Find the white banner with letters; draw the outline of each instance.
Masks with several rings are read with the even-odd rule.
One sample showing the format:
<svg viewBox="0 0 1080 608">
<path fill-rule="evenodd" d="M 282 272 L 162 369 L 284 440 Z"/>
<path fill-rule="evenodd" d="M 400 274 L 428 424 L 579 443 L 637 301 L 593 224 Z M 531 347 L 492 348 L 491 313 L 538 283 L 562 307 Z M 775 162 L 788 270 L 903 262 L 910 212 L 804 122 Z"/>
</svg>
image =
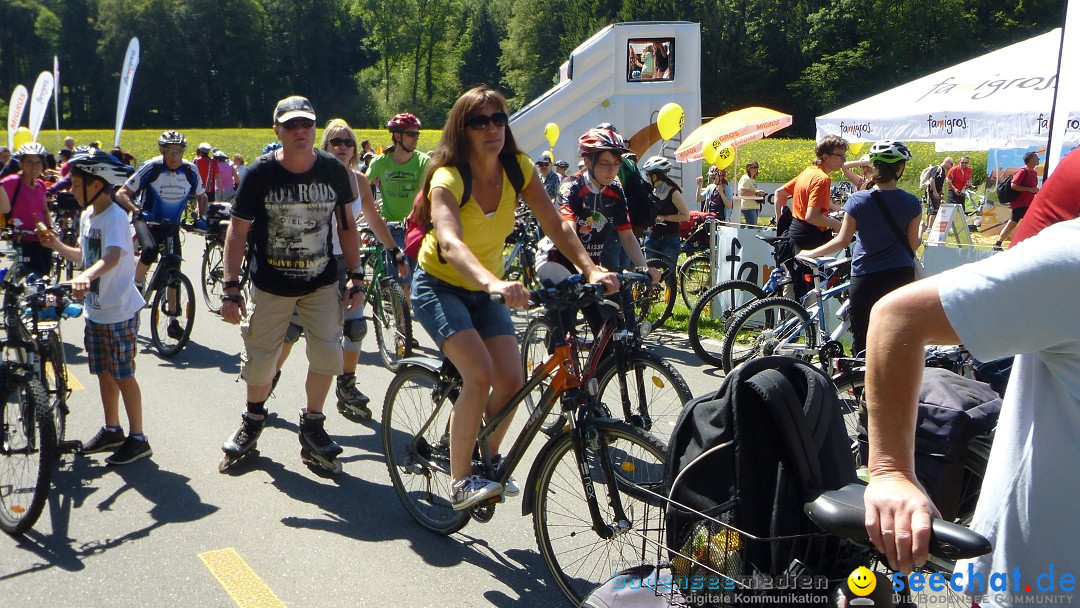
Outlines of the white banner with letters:
<svg viewBox="0 0 1080 608">
<path fill-rule="evenodd" d="M 15 86 L 9 105 L 9 112 L 7 124 L 8 140 L 8 146 L 14 153 L 14 139 L 15 133 L 21 122 L 29 96 L 27 89 L 22 84 Z"/>
<path fill-rule="evenodd" d="M 52 95 L 54 82 L 52 73 L 44 71 L 39 74 L 34 87 L 30 102 L 29 127 L 33 141 L 37 141 L 40 130 L 48 104 Z"/>
<path fill-rule="evenodd" d="M 137 37 L 133 37 L 128 45 L 121 74 L 117 108 L 114 141 L 114 146 L 119 146 L 122 128 L 133 84 L 134 76 L 139 63 L 140 47 Z"/>
</svg>

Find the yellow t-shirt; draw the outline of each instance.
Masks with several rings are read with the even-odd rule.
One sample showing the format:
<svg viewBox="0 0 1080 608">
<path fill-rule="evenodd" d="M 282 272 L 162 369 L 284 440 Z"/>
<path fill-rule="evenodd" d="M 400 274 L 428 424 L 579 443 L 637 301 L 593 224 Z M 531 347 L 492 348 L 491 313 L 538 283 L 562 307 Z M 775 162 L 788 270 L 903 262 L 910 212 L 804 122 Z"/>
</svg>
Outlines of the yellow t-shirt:
<svg viewBox="0 0 1080 608">
<path fill-rule="evenodd" d="M 499 205 L 492 217 L 487 217 L 473 196 L 460 208 L 463 240 L 481 264 L 499 278 L 503 276 L 503 258 L 505 238 L 513 231 L 516 198 L 513 187 L 504 171 L 502 193 Z M 418 265 L 426 272 L 450 284 L 472 290 L 478 290 L 478 286 L 463 278 L 451 264 L 440 260 L 436 232 L 434 228 L 425 235 L 418 258 Z M 447 189 L 459 203 L 464 191 L 464 184 L 456 167 L 441 167 L 433 173 L 428 194 L 438 188 Z M 524 154 L 517 154 L 517 160 L 525 179 L 523 189 L 528 186 L 536 172 L 529 157 Z"/>
</svg>

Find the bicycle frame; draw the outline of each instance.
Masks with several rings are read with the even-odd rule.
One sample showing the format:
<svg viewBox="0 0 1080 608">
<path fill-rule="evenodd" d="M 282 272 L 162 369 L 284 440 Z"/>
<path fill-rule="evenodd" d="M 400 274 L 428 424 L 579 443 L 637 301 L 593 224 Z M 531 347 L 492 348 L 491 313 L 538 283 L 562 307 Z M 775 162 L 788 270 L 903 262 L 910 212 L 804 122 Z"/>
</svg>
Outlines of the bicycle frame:
<svg viewBox="0 0 1080 608">
<path fill-rule="evenodd" d="M 165 226 L 169 228 L 165 240 L 162 244 L 164 250 L 155 266 L 154 271 L 146 285 L 143 296 L 145 300 L 148 295 L 161 287 L 171 272 L 180 272 L 182 261 L 182 255 L 175 253 L 176 247 L 175 224 L 167 221 L 153 224 L 147 223 L 151 225 Z"/>
<path fill-rule="evenodd" d="M 560 332 L 562 337 L 550 355 L 537 367 L 521 389 L 514 394 L 495 416 L 484 424 L 478 435 L 478 445 L 481 457 L 481 467 L 489 467 L 491 456 L 486 441 L 499 425 L 513 415 L 526 396 L 547 379 L 551 381 L 496 472 L 487 470 L 488 478 L 504 484 L 521 461 L 557 401 L 561 402 L 574 452 L 577 457 L 594 530 L 602 538 L 607 539 L 630 529 L 631 525 L 625 514 L 617 491 L 611 493 L 611 503 L 616 523 L 608 524 L 601 515 L 594 484 L 583 454 L 585 442 L 596 439 L 589 434 L 589 420 L 598 417 L 595 403 L 596 383 L 594 378 L 584 382 L 573 347 L 565 338 L 567 332 Z M 410 447 L 413 454 L 422 455 L 425 451 L 420 443 L 425 433 L 437 418 L 441 408 L 454 403 L 452 398 L 460 387 L 460 377 L 447 359 L 439 371 L 439 383 L 433 396 L 439 404 L 416 434 Z M 608 484 L 617 489 L 616 475 L 608 458 L 601 458 L 601 466 Z M 541 450 L 541 456 L 561 435 L 556 433 Z M 543 462 L 542 456 L 537 458 L 528 478 L 535 479 L 537 464 Z M 428 465 L 449 475 L 450 470 L 442 470 L 438 463 L 427 461 Z M 562 327 L 556 315 L 548 315 L 556 328 Z M 527 497 L 523 502 L 523 516 L 530 513 Z M 526 497 L 531 493 L 532 481 L 525 486 Z"/>
</svg>

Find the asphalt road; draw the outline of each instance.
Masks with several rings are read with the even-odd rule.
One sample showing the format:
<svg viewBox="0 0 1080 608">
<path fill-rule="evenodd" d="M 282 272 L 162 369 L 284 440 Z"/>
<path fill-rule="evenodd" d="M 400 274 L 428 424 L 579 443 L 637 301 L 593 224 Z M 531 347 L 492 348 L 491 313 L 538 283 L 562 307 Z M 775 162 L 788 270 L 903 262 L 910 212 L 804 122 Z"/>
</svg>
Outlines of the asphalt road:
<svg viewBox="0 0 1080 608">
<path fill-rule="evenodd" d="M 408 515 L 392 489 L 382 454 L 379 420 L 383 395 L 393 375 L 379 364 L 372 333 L 365 340 L 357 386 L 372 397 L 376 420 L 356 424 L 339 415 L 329 399 L 327 430 L 344 448 L 342 473 L 334 478 L 319 474 L 301 463 L 296 433 L 306 364 L 302 348 L 297 348 L 268 407 L 277 414 L 259 440 L 260 455 L 226 474 L 217 472 L 221 443 L 238 425 L 244 401 L 244 386 L 238 382 L 241 342 L 237 328 L 208 313 L 199 298 L 193 340 L 175 359 L 160 359 L 143 338 L 136 373 L 143 392 L 146 430 L 155 455 L 124 467 L 106 467 L 103 455 L 63 457 L 46 510 L 33 530 L 20 540 L 0 535 L 0 604 L 6 607 L 69 606 L 99 607 L 160 606 L 568 606 L 547 578 L 547 572 L 537 552 L 530 519 L 521 516 L 519 499 L 509 499 L 486 525 L 471 521 L 460 533 L 443 538 L 422 530 Z M 72 394 L 68 438 L 89 439 L 102 422 L 100 400 L 82 348 L 82 319 L 64 323 L 69 369 L 82 388 Z M 699 365 L 684 337 L 659 331 L 654 339 L 661 354 L 676 365 L 696 395 L 720 386 L 721 376 Z M 185 272 L 197 280 L 201 238 L 187 236 Z M 418 335 L 428 354 L 436 352 L 426 335 Z M 531 457 L 519 467 L 518 480 L 525 479 Z M 150 335 L 145 311 L 142 336 Z"/>
</svg>

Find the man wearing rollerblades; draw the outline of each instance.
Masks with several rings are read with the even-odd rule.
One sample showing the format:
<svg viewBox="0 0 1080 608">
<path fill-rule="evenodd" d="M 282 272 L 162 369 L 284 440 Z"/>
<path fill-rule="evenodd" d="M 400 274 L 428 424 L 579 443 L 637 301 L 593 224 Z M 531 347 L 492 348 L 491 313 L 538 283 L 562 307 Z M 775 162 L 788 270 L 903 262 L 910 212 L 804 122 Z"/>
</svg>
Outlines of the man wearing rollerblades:
<svg viewBox="0 0 1080 608">
<path fill-rule="evenodd" d="M 294 95 L 278 102 L 274 115 L 274 130 L 283 147 L 261 157 L 248 167 L 237 193 L 226 238 L 224 281 L 221 315 L 228 322 L 240 325 L 245 348 L 242 376 L 247 385 L 247 402 L 241 425 L 223 445 L 222 471 L 253 451 L 267 415 L 265 401 L 269 395 L 283 341 L 294 310 L 299 314 L 307 335 L 308 372 L 306 381 L 307 407 L 301 410 L 299 437 L 303 461 L 337 473 L 342 467 L 335 459 L 343 450 L 325 433 L 323 406 L 334 376 L 342 374 L 342 338 L 343 315 L 330 230 L 335 212 L 343 254 L 349 269 L 345 295 L 348 309 L 359 306 L 363 277 L 359 259 L 355 220 L 347 204 L 353 200 L 351 181 L 342 162 L 322 150 L 313 149 L 316 116 L 308 99 Z M 253 249 L 251 302 L 246 302 L 239 288 L 239 272 L 247 243 Z"/>
</svg>

